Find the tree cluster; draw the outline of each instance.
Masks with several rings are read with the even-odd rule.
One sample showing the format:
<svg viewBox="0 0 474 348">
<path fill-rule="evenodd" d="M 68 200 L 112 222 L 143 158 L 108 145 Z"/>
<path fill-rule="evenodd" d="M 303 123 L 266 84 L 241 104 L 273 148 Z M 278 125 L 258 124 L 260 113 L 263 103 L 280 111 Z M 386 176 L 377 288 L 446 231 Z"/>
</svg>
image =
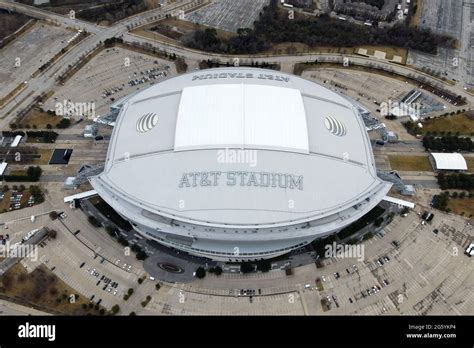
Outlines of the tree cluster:
<svg viewBox="0 0 474 348">
<path fill-rule="evenodd" d="M 442 137 L 428 136 L 423 137 L 423 145 L 426 150 L 438 151 L 442 152 L 465 151 L 470 152 L 474 150 L 474 146 L 472 141 L 470 137 L 448 136 Z"/>
<path fill-rule="evenodd" d="M 469 191 L 474 190 L 474 174 L 458 173 L 448 174 L 442 173 L 438 173 L 438 183 L 441 189 L 445 190 L 448 189 L 454 189 L 467 190 Z"/>
<path fill-rule="evenodd" d="M 433 199 L 432 204 L 433 202 L 433 207 L 439 210 L 446 211 L 449 201 L 449 194 L 448 192 L 444 192 L 440 194 L 434 196 Z"/>
<path fill-rule="evenodd" d="M 310 46 L 353 47 L 363 45 L 378 45 L 408 48 L 434 54 L 439 46 L 453 46 L 453 40 L 448 37 L 435 34 L 428 30 L 414 28 L 407 25 L 398 25 L 386 28 L 371 27 L 358 25 L 344 21 L 335 20 L 326 15 L 313 19 L 306 18 L 296 19 L 289 19 L 286 12 L 279 12 L 277 1 L 272 0 L 254 24 L 254 29 L 240 29 L 235 37 L 224 39 L 219 38 L 215 29 L 196 30 L 194 34 L 183 39 L 189 47 L 205 51 L 230 54 L 254 54 L 269 49 L 271 45 L 286 42 L 300 42 Z"/>
<path fill-rule="evenodd" d="M 101 6 L 95 6 L 82 10 L 77 13 L 77 18 L 84 19 L 90 21 L 96 22 L 105 20 L 113 22 L 127 17 L 147 10 L 145 0 L 121 0 L 117 1 L 111 1 L 106 3 Z"/>
</svg>

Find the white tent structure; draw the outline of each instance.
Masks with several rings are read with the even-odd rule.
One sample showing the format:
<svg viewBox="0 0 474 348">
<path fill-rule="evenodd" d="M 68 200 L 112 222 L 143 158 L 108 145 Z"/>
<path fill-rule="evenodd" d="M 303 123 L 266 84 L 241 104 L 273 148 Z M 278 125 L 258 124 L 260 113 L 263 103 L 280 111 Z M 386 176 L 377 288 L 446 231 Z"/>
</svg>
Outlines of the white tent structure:
<svg viewBox="0 0 474 348">
<path fill-rule="evenodd" d="M 467 165 L 466 161 L 462 155 L 458 153 L 431 153 L 434 160 L 435 168 L 437 170 L 467 170 Z"/>
</svg>

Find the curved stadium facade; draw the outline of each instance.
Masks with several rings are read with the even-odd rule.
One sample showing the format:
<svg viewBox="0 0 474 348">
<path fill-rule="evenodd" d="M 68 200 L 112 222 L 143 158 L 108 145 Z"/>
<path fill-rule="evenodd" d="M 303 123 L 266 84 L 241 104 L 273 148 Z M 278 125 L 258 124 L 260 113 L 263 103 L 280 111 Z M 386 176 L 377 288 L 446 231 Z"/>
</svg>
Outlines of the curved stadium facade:
<svg viewBox="0 0 474 348">
<path fill-rule="evenodd" d="M 377 177 L 371 146 L 364 124 L 355 106 L 345 98 L 317 84 L 298 77 L 268 70 L 239 68 L 220 68 L 190 73 L 169 79 L 131 96 L 123 104 L 113 132 L 103 173 L 89 179 L 93 186 L 103 199 L 132 224 L 141 235 L 165 245 L 196 255 L 223 261 L 239 261 L 272 258 L 308 244 L 316 238 L 336 232 L 363 216 L 381 201 L 392 185 Z"/>
</svg>

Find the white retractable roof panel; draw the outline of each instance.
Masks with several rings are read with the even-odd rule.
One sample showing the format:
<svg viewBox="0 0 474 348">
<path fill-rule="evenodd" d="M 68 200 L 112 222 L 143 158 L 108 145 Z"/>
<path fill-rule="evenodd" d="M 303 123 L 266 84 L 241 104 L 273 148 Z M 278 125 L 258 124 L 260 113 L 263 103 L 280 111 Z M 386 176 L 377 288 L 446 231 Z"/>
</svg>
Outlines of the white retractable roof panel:
<svg viewBox="0 0 474 348">
<path fill-rule="evenodd" d="M 184 88 L 181 97 L 176 128 L 174 147 L 175 151 L 194 149 L 230 147 L 277 149 L 297 152 L 308 153 L 308 135 L 305 112 L 302 97 L 298 90 L 265 85 L 233 84 L 224 85 L 207 85 Z"/>
</svg>

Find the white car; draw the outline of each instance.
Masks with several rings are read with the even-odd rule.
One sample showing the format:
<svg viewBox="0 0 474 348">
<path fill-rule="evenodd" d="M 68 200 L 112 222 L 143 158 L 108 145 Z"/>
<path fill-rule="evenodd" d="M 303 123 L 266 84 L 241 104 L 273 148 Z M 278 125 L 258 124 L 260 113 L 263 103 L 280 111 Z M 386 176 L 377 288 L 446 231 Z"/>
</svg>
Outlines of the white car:
<svg viewBox="0 0 474 348">
<path fill-rule="evenodd" d="M 472 257 L 474 254 L 474 243 L 471 243 L 467 248 L 465 251 L 465 253 L 468 257 Z"/>
</svg>

